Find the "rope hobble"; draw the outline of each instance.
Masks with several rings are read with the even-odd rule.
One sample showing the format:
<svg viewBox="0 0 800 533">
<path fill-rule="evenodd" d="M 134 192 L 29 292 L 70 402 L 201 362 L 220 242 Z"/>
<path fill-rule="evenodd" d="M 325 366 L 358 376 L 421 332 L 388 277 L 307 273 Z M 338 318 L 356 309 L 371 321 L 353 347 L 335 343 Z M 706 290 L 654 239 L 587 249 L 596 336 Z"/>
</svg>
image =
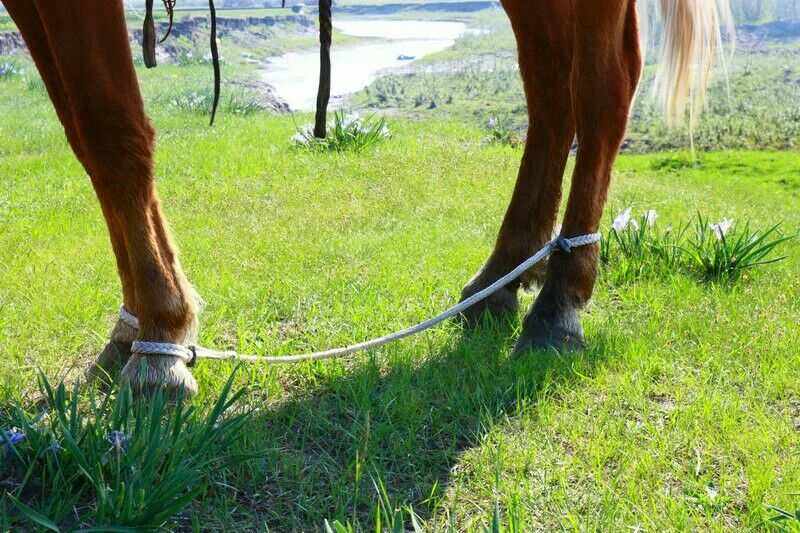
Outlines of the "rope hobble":
<svg viewBox="0 0 800 533">
<path fill-rule="evenodd" d="M 471 296 L 437 316 L 405 329 L 371 340 L 340 348 L 305 354 L 289 356 L 270 356 L 244 355 L 231 351 L 219 351 L 197 346 L 185 346 L 169 343 L 138 341 L 134 342 L 131 350 L 133 354 L 156 357 L 164 356 L 181 358 L 188 366 L 194 364 L 197 359 L 232 360 L 270 364 L 288 364 L 312 361 L 318 361 L 342 357 L 366 350 L 376 348 L 430 329 L 444 321 L 463 312 L 474 305 L 486 299 L 518 278 L 535 265 L 548 257 L 554 252 L 571 253 L 575 248 L 597 244 L 601 239 L 600 234 L 594 233 L 571 238 L 560 237 L 549 242 L 538 252 L 507 274 L 486 288 Z M 122 306 L 119 319 L 129 325 L 139 321 Z"/>
</svg>

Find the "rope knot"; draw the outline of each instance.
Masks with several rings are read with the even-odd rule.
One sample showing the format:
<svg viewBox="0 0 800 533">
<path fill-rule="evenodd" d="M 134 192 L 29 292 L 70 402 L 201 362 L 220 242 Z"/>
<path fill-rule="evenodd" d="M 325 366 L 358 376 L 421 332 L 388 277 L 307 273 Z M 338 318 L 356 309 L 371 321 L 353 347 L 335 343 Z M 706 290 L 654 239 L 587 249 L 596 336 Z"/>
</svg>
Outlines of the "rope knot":
<svg viewBox="0 0 800 533">
<path fill-rule="evenodd" d="M 569 254 L 571 253 L 573 246 L 569 239 L 568 239 L 560 235 L 555 241 L 555 248 L 560 251 Z"/>
</svg>

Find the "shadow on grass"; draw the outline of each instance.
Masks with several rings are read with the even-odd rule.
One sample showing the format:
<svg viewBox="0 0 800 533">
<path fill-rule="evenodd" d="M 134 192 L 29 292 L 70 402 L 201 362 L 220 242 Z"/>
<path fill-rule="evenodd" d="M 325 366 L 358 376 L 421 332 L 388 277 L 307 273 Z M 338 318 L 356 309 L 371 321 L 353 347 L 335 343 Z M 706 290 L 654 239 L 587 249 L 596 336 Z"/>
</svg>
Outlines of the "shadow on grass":
<svg viewBox="0 0 800 533">
<path fill-rule="evenodd" d="M 612 342 L 603 338 L 593 338 L 590 349 L 583 353 L 562 355 L 551 352 L 532 352 L 520 357 L 509 357 L 516 322 L 488 323 L 474 331 L 465 331 L 448 345 L 421 361 L 396 358 L 382 367 L 373 359 L 342 375 L 327 377 L 309 395 L 256 414 L 252 436 L 269 449 L 263 460 L 243 472 L 235 496 L 245 516 L 234 518 L 227 512 L 223 521 L 252 520 L 279 530 L 320 530 L 326 518 L 365 525 L 372 524 L 379 501 L 374 482 L 384 483 L 390 502 L 400 505 L 410 504 L 423 518 L 431 516 L 463 451 L 478 445 L 491 428 L 504 419 L 536 406 L 541 397 L 577 383 L 575 367 L 586 377 L 613 352 Z"/>
</svg>

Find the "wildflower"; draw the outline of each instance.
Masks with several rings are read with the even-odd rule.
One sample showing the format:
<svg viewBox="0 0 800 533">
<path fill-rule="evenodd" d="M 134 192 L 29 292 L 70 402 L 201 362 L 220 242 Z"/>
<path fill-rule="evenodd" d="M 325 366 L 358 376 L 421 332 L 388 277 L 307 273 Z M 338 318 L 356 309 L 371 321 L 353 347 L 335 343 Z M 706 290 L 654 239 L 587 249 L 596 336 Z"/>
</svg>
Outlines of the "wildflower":
<svg viewBox="0 0 800 533">
<path fill-rule="evenodd" d="M 729 232 L 733 225 L 734 221 L 726 218 L 716 224 L 712 224 L 709 226 L 712 231 L 717 239 L 717 240 L 722 241 Z"/>
<path fill-rule="evenodd" d="M 126 451 L 128 444 L 129 438 L 124 432 L 120 431 L 112 431 L 106 438 L 107 440 L 112 446 L 111 450 L 114 450 L 117 454 L 122 453 Z"/>
<path fill-rule="evenodd" d="M 619 233 L 627 228 L 631 220 L 631 216 L 632 208 L 629 207 L 619 214 L 614 220 L 612 226 L 614 230 Z"/>
<path fill-rule="evenodd" d="M 341 124 L 343 128 L 348 128 L 352 126 L 356 126 L 356 127 L 360 128 L 361 124 L 360 123 L 360 116 L 355 113 L 344 117 Z"/>
<path fill-rule="evenodd" d="M 3 432 L 2 440 L 5 447 L 14 446 L 26 439 L 26 435 L 18 428 L 15 427 L 9 430 Z"/>
<path fill-rule="evenodd" d="M 487 124 L 487 128 L 491 130 L 496 128 L 498 125 L 498 121 L 496 117 L 490 117 L 488 120 Z"/>
<path fill-rule="evenodd" d="M 63 450 L 63 448 L 57 441 L 53 441 L 49 447 L 48 445 L 47 451 L 48 451 L 53 454 L 56 455 Z"/>
<path fill-rule="evenodd" d="M 648 227 L 653 227 L 655 224 L 658 217 L 658 215 L 656 211 L 652 209 L 648 210 L 645 214 L 645 220 L 647 224 Z"/>
<path fill-rule="evenodd" d="M 637 220 L 635 219 L 631 219 L 629 223 L 629 227 L 635 232 L 639 230 L 640 226 Z"/>
</svg>

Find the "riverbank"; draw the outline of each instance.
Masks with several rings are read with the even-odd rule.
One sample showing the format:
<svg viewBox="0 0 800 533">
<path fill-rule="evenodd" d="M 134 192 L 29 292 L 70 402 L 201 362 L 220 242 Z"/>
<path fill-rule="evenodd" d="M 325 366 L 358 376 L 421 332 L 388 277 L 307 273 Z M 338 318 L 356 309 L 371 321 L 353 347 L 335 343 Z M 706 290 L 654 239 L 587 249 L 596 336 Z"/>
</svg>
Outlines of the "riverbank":
<svg viewBox="0 0 800 533">
<path fill-rule="evenodd" d="M 355 39 L 349 44 L 337 44 L 332 49 L 332 108 L 341 107 L 352 94 L 363 89 L 383 74 L 408 65 L 427 56 L 451 47 L 467 30 L 466 24 L 455 22 L 344 19 L 334 19 L 334 27 L 341 34 Z M 293 52 L 267 60 L 260 78 L 273 87 L 276 95 L 288 104 L 290 110 L 311 111 L 315 108 L 319 65 L 319 50 L 315 49 Z"/>
</svg>

